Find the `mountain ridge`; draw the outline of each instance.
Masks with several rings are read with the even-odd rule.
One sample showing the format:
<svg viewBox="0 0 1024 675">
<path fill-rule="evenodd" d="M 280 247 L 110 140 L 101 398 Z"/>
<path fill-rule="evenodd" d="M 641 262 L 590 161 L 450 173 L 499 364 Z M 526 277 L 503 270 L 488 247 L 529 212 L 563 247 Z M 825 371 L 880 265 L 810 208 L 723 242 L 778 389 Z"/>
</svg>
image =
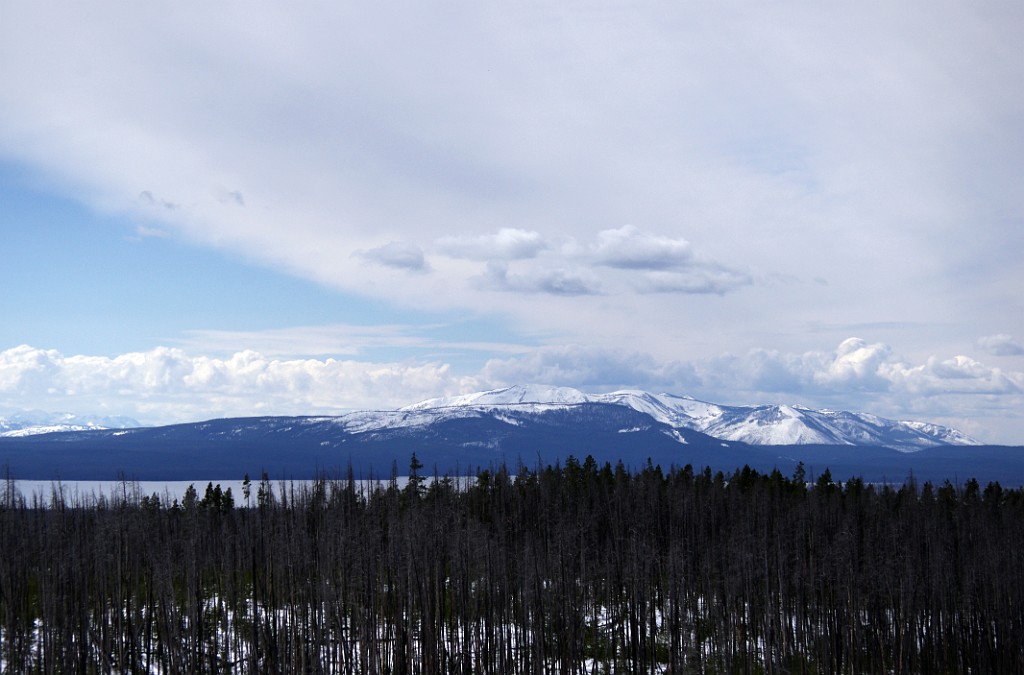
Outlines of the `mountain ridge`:
<svg viewBox="0 0 1024 675">
<path fill-rule="evenodd" d="M 0 416 L 0 437 L 20 437 L 52 433 L 97 430 L 134 428 L 141 426 L 137 420 L 122 416 L 107 416 L 81 415 L 63 412 L 53 413 L 41 411 L 24 411 Z"/>
<path fill-rule="evenodd" d="M 449 410 L 473 408 L 496 409 L 514 406 L 557 406 L 587 403 L 609 403 L 630 407 L 678 429 L 685 428 L 701 432 L 718 439 L 757 445 L 880 445 L 907 452 L 937 445 L 981 445 L 978 441 L 957 430 L 925 422 L 889 419 L 870 414 L 775 404 L 751 406 L 729 406 L 701 401 L 692 397 L 627 389 L 604 394 L 587 394 L 573 388 L 536 385 L 513 385 L 507 387 L 458 396 L 430 399 L 399 409 L 405 411 Z"/>
<path fill-rule="evenodd" d="M 0 465 L 7 475 L 25 479 L 100 480 L 123 476 L 140 480 L 205 480 L 268 474 L 275 478 L 311 478 L 323 471 L 339 476 L 350 470 L 356 477 L 373 478 L 402 475 L 414 453 L 429 474 L 466 476 L 490 467 L 538 467 L 592 456 L 598 463 L 623 464 L 628 470 L 689 465 L 731 472 L 745 465 L 767 473 L 777 468 L 789 476 L 802 461 L 811 476 L 829 467 L 838 479 L 858 476 L 869 482 L 901 482 L 911 476 L 921 480 L 998 480 L 1006 484 L 1024 484 L 1024 447 L 936 445 L 910 452 L 869 444 L 754 445 L 715 437 L 682 425 L 673 424 L 619 402 L 539 403 L 512 391 L 516 399 L 496 404 L 493 396 L 460 401 L 460 405 L 436 408 L 437 403 L 389 411 L 360 411 L 341 416 L 318 416 L 225 418 L 157 427 L 79 431 L 0 438 Z M 618 395 L 639 407 L 663 405 L 659 398 Z M 668 402 L 701 409 L 695 400 L 678 398 Z"/>
<path fill-rule="evenodd" d="M 911 452 L 937 445 L 980 446 L 978 441 L 954 429 L 925 422 L 889 419 L 870 414 L 778 404 L 731 406 L 702 401 L 692 397 L 666 393 L 656 394 L 636 389 L 627 389 L 601 394 L 589 394 L 570 387 L 524 384 L 447 397 L 432 398 L 393 410 L 359 410 L 336 416 L 315 416 L 310 419 L 332 420 L 351 433 L 428 425 L 438 421 L 485 413 L 513 424 L 509 415 L 510 411 L 538 413 L 553 409 L 597 403 L 630 408 L 674 429 L 696 431 L 719 440 L 757 445 L 876 445 Z M 0 418 L 0 437 L 20 437 L 52 433 L 135 428 L 141 426 L 133 419 L 122 417 L 91 417 L 60 413 L 30 412 Z"/>
</svg>

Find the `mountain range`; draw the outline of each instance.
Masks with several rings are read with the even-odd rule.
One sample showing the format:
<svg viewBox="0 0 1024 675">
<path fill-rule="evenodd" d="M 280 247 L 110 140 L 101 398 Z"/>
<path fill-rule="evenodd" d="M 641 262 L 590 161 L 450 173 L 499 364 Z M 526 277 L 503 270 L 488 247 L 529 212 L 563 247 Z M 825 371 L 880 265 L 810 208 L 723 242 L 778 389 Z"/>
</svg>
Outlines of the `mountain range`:
<svg viewBox="0 0 1024 675">
<path fill-rule="evenodd" d="M 449 398 L 431 399 L 402 409 L 402 411 L 426 411 L 440 418 L 467 410 L 488 411 L 498 415 L 503 410 L 569 406 L 587 403 L 603 403 L 629 407 L 673 428 L 698 431 L 718 439 L 757 445 L 830 444 L 839 445 L 878 445 L 904 451 L 911 451 L 938 445 L 980 445 L 977 441 L 953 429 L 920 422 L 890 420 L 867 414 L 814 409 L 784 405 L 726 406 L 700 401 L 689 397 L 629 390 L 591 396 L 572 388 L 519 385 L 511 387 Z"/>
<path fill-rule="evenodd" d="M 0 437 L 19 437 L 59 432 L 130 428 L 141 426 L 135 419 L 121 416 L 82 416 L 71 413 L 52 413 L 41 411 L 24 411 L 0 417 Z"/>
<path fill-rule="evenodd" d="M 640 469 L 646 464 L 707 466 L 728 472 L 745 464 L 757 469 L 792 471 L 800 461 L 812 470 L 830 469 L 833 475 L 900 482 L 911 474 L 923 480 L 964 479 L 970 476 L 1024 484 L 1024 448 L 985 446 L 953 429 L 921 422 L 892 420 L 866 414 L 781 405 L 725 406 L 673 395 L 632 390 L 590 395 L 572 388 L 522 385 L 500 389 L 426 401 L 395 410 L 353 412 L 333 417 L 269 417 L 226 419 L 158 427 L 131 427 L 120 417 L 117 429 L 77 429 L 29 435 L 25 430 L 46 425 L 11 430 L 12 422 L 0 422 L 0 462 L 17 478 L 109 479 L 119 472 L 135 478 L 160 480 L 240 477 L 244 472 L 294 478 L 308 477 L 317 470 L 344 471 L 350 465 L 359 476 L 405 474 L 413 452 L 429 471 L 454 474 L 501 463 L 530 466 L 592 455 L 596 460 Z"/>
</svg>

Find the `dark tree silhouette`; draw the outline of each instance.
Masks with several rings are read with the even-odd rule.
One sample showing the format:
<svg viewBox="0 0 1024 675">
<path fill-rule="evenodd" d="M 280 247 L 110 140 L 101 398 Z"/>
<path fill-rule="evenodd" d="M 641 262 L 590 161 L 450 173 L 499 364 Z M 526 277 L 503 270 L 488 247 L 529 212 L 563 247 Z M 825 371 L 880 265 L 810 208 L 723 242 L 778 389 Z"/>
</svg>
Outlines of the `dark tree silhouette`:
<svg viewBox="0 0 1024 675">
<path fill-rule="evenodd" d="M 251 508 L 236 508 L 230 492 L 210 483 L 201 499 L 191 486 L 179 506 L 124 481 L 116 497 L 67 497 L 58 484 L 49 497 L 20 495 L 8 477 L 0 497 L 0 671 L 7 673 L 701 673 L 1024 673 L 1024 565 L 1024 495 L 995 483 L 870 485 L 858 479 L 837 483 L 827 470 L 809 482 L 801 466 L 792 477 L 740 468 L 730 474 L 650 465 L 638 472 L 570 457 L 562 465 L 478 470 L 472 479 L 421 475 L 422 465 L 412 456 L 409 481 L 355 481 L 352 471 L 299 484 L 272 483 L 264 472 Z"/>
</svg>

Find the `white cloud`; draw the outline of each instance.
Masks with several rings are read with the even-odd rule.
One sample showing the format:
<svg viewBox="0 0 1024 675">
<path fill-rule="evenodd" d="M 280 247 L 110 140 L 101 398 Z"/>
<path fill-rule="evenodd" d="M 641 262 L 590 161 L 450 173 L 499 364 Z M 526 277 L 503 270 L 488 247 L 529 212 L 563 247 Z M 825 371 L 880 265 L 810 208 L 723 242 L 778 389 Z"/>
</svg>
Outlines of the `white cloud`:
<svg viewBox="0 0 1024 675">
<path fill-rule="evenodd" d="M 816 407 L 829 407 L 951 424 L 984 438 L 999 438 L 998 434 L 1022 434 L 1020 415 L 1013 412 L 1013 403 L 1024 403 L 1024 372 L 1006 373 L 962 356 L 946 359 L 932 358 L 916 366 L 894 358 L 891 347 L 850 337 L 831 352 L 782 353 L 758 348 L 741 357 L 724 355 L 710 359 L 659 363 L 646 354 L 575 346 L 547 347 L 523 356 L 491 360 L 481 372 L 481 380 L 495 385 L 534 381 L 597 389 L 632 387 L 687 394 L 719 403 L 742 403 L 795 402 Z M 1003 442 L 1022 442 L 1010 435 Z M 995 406 L 993 396 L 1003 402 Z M 998 415 L 989 414 L 991 409 L 1000 411 Z"/>
<path fill-rule="evenodd" d="M 1024 322 L 1021 288 L 1024 230 L 1013 216 L 1022 212 L 1024 61 L 1018 57 L 1024 7 L 1015 3 L 764 3 L 737 10 L 717 3 L 447 3 L 443 6 L 311 3 L 300 5 L 193 3 L 169 13 L 160 3 L 113 3 L 8 3 L 0 32 L 0 161 L 41 175 L 49 191 L 119 221 L 139 221 L 139 236 L 156 231 L 345 291 L 407 306 L 501 316 L 513 331 L 666 355 L 682 350 L 713 379 L 773 391 L 902 395 L 909 408 L 923 391 L 1008 391 L 1017 375 L 949 360 L 977 338 L 977 326 L 996 326 L 1007 333 L 982 338 L 977 347 L 996 356 L 1019 356 Z M 809 327 L 895 324 L 918 328 L 885 330 L 851 351 L 804 352 Z M 18 382 L 49 378 L 47 359 L 26 354 Z M 884 351 L 879 341 L 902 345 L 907 357 Z M 829 345 L 855 331 L 830 330 Z M 151 374 L 174 373 L 174 357 Z"/>
<path fill-rule="evenodd" d="M 481 380 L 496 386 L 520 383 L 548 383 L 585 389 L 604 390 L 627 388 L 640 388 L 658 391 L 689 391 L 699 382 L 693 365 L 679 362 L 659 363 L 649 355 L 629 350 L 613 350 L 577 345 L 564 345 L 541 348 L 523 356 L 506 359 L 492 359 L 486 363 L 480 374 Z"/>
<path fill-rule="evenodd" d="M 634 285 L 640 293 L 675 293 L 698 294 L 715 294 L 722 295 L 753 283 L 751 276 L 739 272 L 714 266 L 703 266 L 683 271 L 647 271 Z"/>
<path fill-rule="evenodd" d="M 473 236 L 448 236 L 437 240 L 437 247 L 443 254 L 453 257 L 481 261 L 504 260 L 517 260 L 533 258 L 550 246 L 538 232 L 514 228 L 501 228 L 496 234 Z"/>
<path fill-rule="evenodd" d="M 492 358 L 477 370 L 459 372 L 442 362 L 377 362 L 323 358 L 272 358 L 251 349 L 222 358 L 194 355 L 182 349 L 164 347 L 112 357 L 64 354 L 25 345 L 0 352 L 0 408 L 15 410 L 33 409 L 134 417 L 145 423 L 168 423 L 219 417 L 270 414 L 335 414 L 351 409 L 394 408 L 432 397 L 519 383 L 544 383 L 575 387 L 594 392 L 630 387 L 690 395 L 721 404 L 792 403 L 867 412 L 885 416 L 949 424 L 982 439 L 1017 444 L 1024 442 L 1021 412 L 1024 401 L 1024 373 L 1002 371 L 966 357 L 930 358 L 916 365 L 895 357 L 889 346 L 851 337 L 829 352 L 784 353 L 759 348 L 743 355 L 694 360 L 659 360 L 640 350 L 609 349 L 579 344 L 545 346 L 504 358 Z"/>
<path fill-rule="evenodd" d="M 52 350 L 39 350 L 23 345 L 0 353 L 0 392 L 16 392 L 20 390 L 33 390 L 45 392 L 56 370 L 54 363 L 55 359 L 59 358 L 59 354 Z"/>
<path fill-rule="evenodd" d="M 481 380 L 494 386 L 526 381 L 535 381 L 604 390 L 629 387 L 691 395 L 714 402 L 735 404 L 790 403 L 872 413 L 888 417 L 912 419 L 950 425 L 977 437 L 994 442 L 1021 444 L 1024 432 L 1020 410 L 1024 403 L 1024 372 L 1005 372 L 962 356 L 945 359 L 931 357 L 916 366 L 895 357 L 890 346 L 849 337 L 830 352 L 785 353 L 757 348 L 742 356 L 722 355 L 708 359 L 660 363 L 643 353 L 572 346 L 548 347 L 517 357 L 489 361 L 481 373 Z"/>
<path fill-rule="evenodd" d="M 555 296 L 577 296 L 596 295 L 601 293 L 601 284 L 595 275 L 584 269 L 540 268 L 533 267 L 517 273 L 510 273 L 508 265 L 501 263 L 488 263 L 485 275 L 477 279 L 477 283 L 480 287 L 492 290 L 523 293 L 542 293 Z"/>
<path fill-rule="evenodd" d="M 142 225 L 137 225 L 135 228 L 135 239 L 140 240 L 151 238 L 164 239 L 170 237 L 170 233 L 166 230 L 155 227 L 149 227 Z"/>
<path fill-rule="evenodd" d="M 676 239 L 644 233 L 635 226 L 627 225 L 617 229 L 599 231 L 593 251 L 597 264 L 624 269 L 661 270 L 684 267 L 692 264 L 694 256 L 690 243 L 684 239 Z"/>
<path fill-rule="evenodd" d="M 838 346 L 833 357 L 829 359 L 826 369 L 813 372 L 814 381 L 825 386 L 838 389 L 848 388 L 872 390 L 883 389 L 888 385 L 886 378 L 881 374 L 883 366 L 891 355 L 891 348 L 887 345 L 879 343 L 869 344 L 861 338 L 848 338 Z"/>
<path fill-rule="evenodd" d="M 744 357 L 725 357 L 709 360 L 702 372 L 706 382 L 721 378 L 738 391 L 789 393 L 810 397 L 836 397 L 848 400 L 869 400 L 876 395 L 886 397 L 888 406 L 893 400 L 910 396 L 937 396 L 967 394 L 1011 395 L 1024 392 L 1024 373 L 1005 372 L 962 355 L 944 359 L 932 355 L 923 363 L 915 365 L 894 357 L 891 346 L 881 343 L 871 343 L 859 338 L 846 339 L 832 352 L 811 351 L 797 354 L 789 354 L 763 349 L 752 350 Z"/>
<path fill-rule="evenodd" d="M 1013 213 L 1021 201 L 1000 188 L 1019 165 L 1020 138 L 1011 123 L 1021 103 L 1019 59 L 1008 59 L 1020 27 L 1020 12 L 950 7 L 921 13 L 920 6 L 876 7 L 877 14 L 846 6 L 814 7 L 785 3 L 742 16 L 712 5 L 642 3 L 626 8 L 468 5 L 463 2 L 440 11 L 379 6 L 287 8 L 191 5 L 177 17 L 145 3 L 122 13 L 116 28 L 98 11 L 35 3 L 8 9 L 0 37 L 6 67 L 0 78 L 0 150 L 77 187 L 72 195 L 101 210 L 139 214 L 204 243 L 351 291 L 419 301 L 444 297 L 438 289 L 459 287 L 458 305 L 479 309 L 491 300 L 467 285 L 464 267 L 438 265 L 436 281 L 402 289 L 387 268 L 425 269 L 413 246 L 474 260 L 538 258 L 544 242 L 588 242 L 600 227 L 594 262 L 615 269 L 667 271 L 695 263 L 692 246 L 718 252 L 719 267 L 828 277 L 837 294 L 863 270 L 862 258 L 880 247 L 901 252 L 898 264 L 873 265 L 878 286 L 906 290 L 921 267 L 964 258 L 999 237 L 977 236 L 951 252 L 934 244 L 962 230 L 964 212 Z M 704 280 L 657 277 L 621 288 L 721 294 L 743 283 L 736 275 L 724 284 L 711 275 Z M 875 310 L 878 298 L 839 297 L 849 312 Z M 379 269 L 340 264 L 356 251 L 365 251 Z M 978 228 L 1004 228 L 998 218 L 968 218 Z M 962 167 L 985 167 L 985 173 L 962 181 Z M 529 297 L 507 303 L 528 317 Z M 451 234 L 478 231 L 487 222 L 497 235 Z M 671 230 L 685 217 L 687 240 Z M 567 269 L 564 259 L 550 257 L 551 269 Z M 658 235 L 620 227 L 635 222 Z M 401 250 L 380 241 L 406 242 Z"/>
<path fill-rule="evenodd" d="M 240 352 L 224 359 L 190 355 L 181 349 L 163 348 L 111 357 L 76 355 L 67 357 L 55 351 L 23 346 L 0 352 L 0 405 L 13 409 L 73 410 L 85 414 L 114 414 L 131 416 L 148 423 L 166 423 L 217 417 L 268 414 L 331 414 L 354 408 L 393 407 L 466 387 L 464 379 L 452 374 L 448 365 L 432 363 L 408 364 L 326 359 L 271 359 L 253 351 Z"/>
<path fill-rule="evenodd" d="M 963 355 L 946 359 L 931 357 L 923 365 L 913 366 L 899 363 L 886 365 L 884 371 L 894 389 L 914 395 L 932 396 L 950 394 L 995 395 L 1016 395 L 1024 392 L 1024 373 L 1004 372 L 1000 369 L 988 366 Z"/>
<path fill-rule="evenodd" d="M 686 239 L 650 234 L 630 224 L 620 228 L 601 231 L 587 252 L 594 265 L 625 271 L 630 274 L 627 288 L 643 293 L 724 294 L 754 282 L 749 274 L 729 268 L 696 253 Z M 576 246 L 575 250 L 579 255 L 581 247 Z"/>
<path fill-rule="evenodd" d="M 354 254 L 366 261 L 390 268 L 407 270 L 414 272 L 424 272 L 429 271 L 430 267 L 426 260 L 423 252 L 417 245 L 406 242 L 390 242 L 384 245 L 363 251 L 358 251 Z"/>
<path fill-rule="evenodd" d="M 994 334 L 996 335 L 985 336 L 978 339 L 977 343 L 979 347 L 990 354 L 997 356 L 1009 356 L 1024 355 L 1024 346 L 1015 340 L 1011 335 L 1005 334 Z"/>
<path fill-rule="evenodd" d="M 555 247 L 537 232 L 506 228 L 493 235 L 444 237 L 436 242 L 439 252 L 450 257 L 487 262 L 486 274 L 474 278 L 477 288 L 512 292 L 575 296 L 597 295 L 605 293 L 642 293 L 724 294 L 753 283 L 751 275 L 727 267 L 696 254 L 687 240 L 646 233 L 633 225 L 600 231 L 592 242 L 563 235 Z M 511 263 L 516 261 L 533 261 L 511 272 Z"/>
</svg>

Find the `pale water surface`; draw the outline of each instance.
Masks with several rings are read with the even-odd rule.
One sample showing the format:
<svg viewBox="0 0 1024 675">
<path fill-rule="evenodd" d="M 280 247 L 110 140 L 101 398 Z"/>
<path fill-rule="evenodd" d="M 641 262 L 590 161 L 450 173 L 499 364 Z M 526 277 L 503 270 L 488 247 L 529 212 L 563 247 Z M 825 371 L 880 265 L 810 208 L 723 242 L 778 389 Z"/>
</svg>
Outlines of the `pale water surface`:
<svg viewBox="0 0 1024 675">
<path fill-rule="evenodd" d="M 5 493 L 8 484 L 20 493 L 28 505 L 48 506 L 57 494 L 62 495 L 65 504 L 92 503 L 102 497 L 109 501 L 120 501 L 125 499 L 135 503 L 144 496 L 157 495 L 163 504 L 171 504 L 176 500 L 180 503 L 189 486 L 194 485 L 199 497 L 203 497 L 208 484 L 219 485 L 224 492 L 230 489 L 236 506 L 246 506 L 243 489 L 243 481 L 236 479 L 210 479 L 206 480 L 166 481 L 122 481 L 112 480 L 98 481 L 80 480 L 58 481 L 36 480 L 13 480 L 6 484 L 0 484 L 0 493 Z M 313 485 L 314 480 L 270 480 L 275 495 Z M 358 490 L 370 492 L 377 486 L 386 489 L 389 480 L 355 480 Z M 259 480 L 253 480 L 250 487 L 250 503 L 255 503 Z M 396 485 L 402 489 L 408 482 L 408 476 L 396 477 Z"/>
</svg>

